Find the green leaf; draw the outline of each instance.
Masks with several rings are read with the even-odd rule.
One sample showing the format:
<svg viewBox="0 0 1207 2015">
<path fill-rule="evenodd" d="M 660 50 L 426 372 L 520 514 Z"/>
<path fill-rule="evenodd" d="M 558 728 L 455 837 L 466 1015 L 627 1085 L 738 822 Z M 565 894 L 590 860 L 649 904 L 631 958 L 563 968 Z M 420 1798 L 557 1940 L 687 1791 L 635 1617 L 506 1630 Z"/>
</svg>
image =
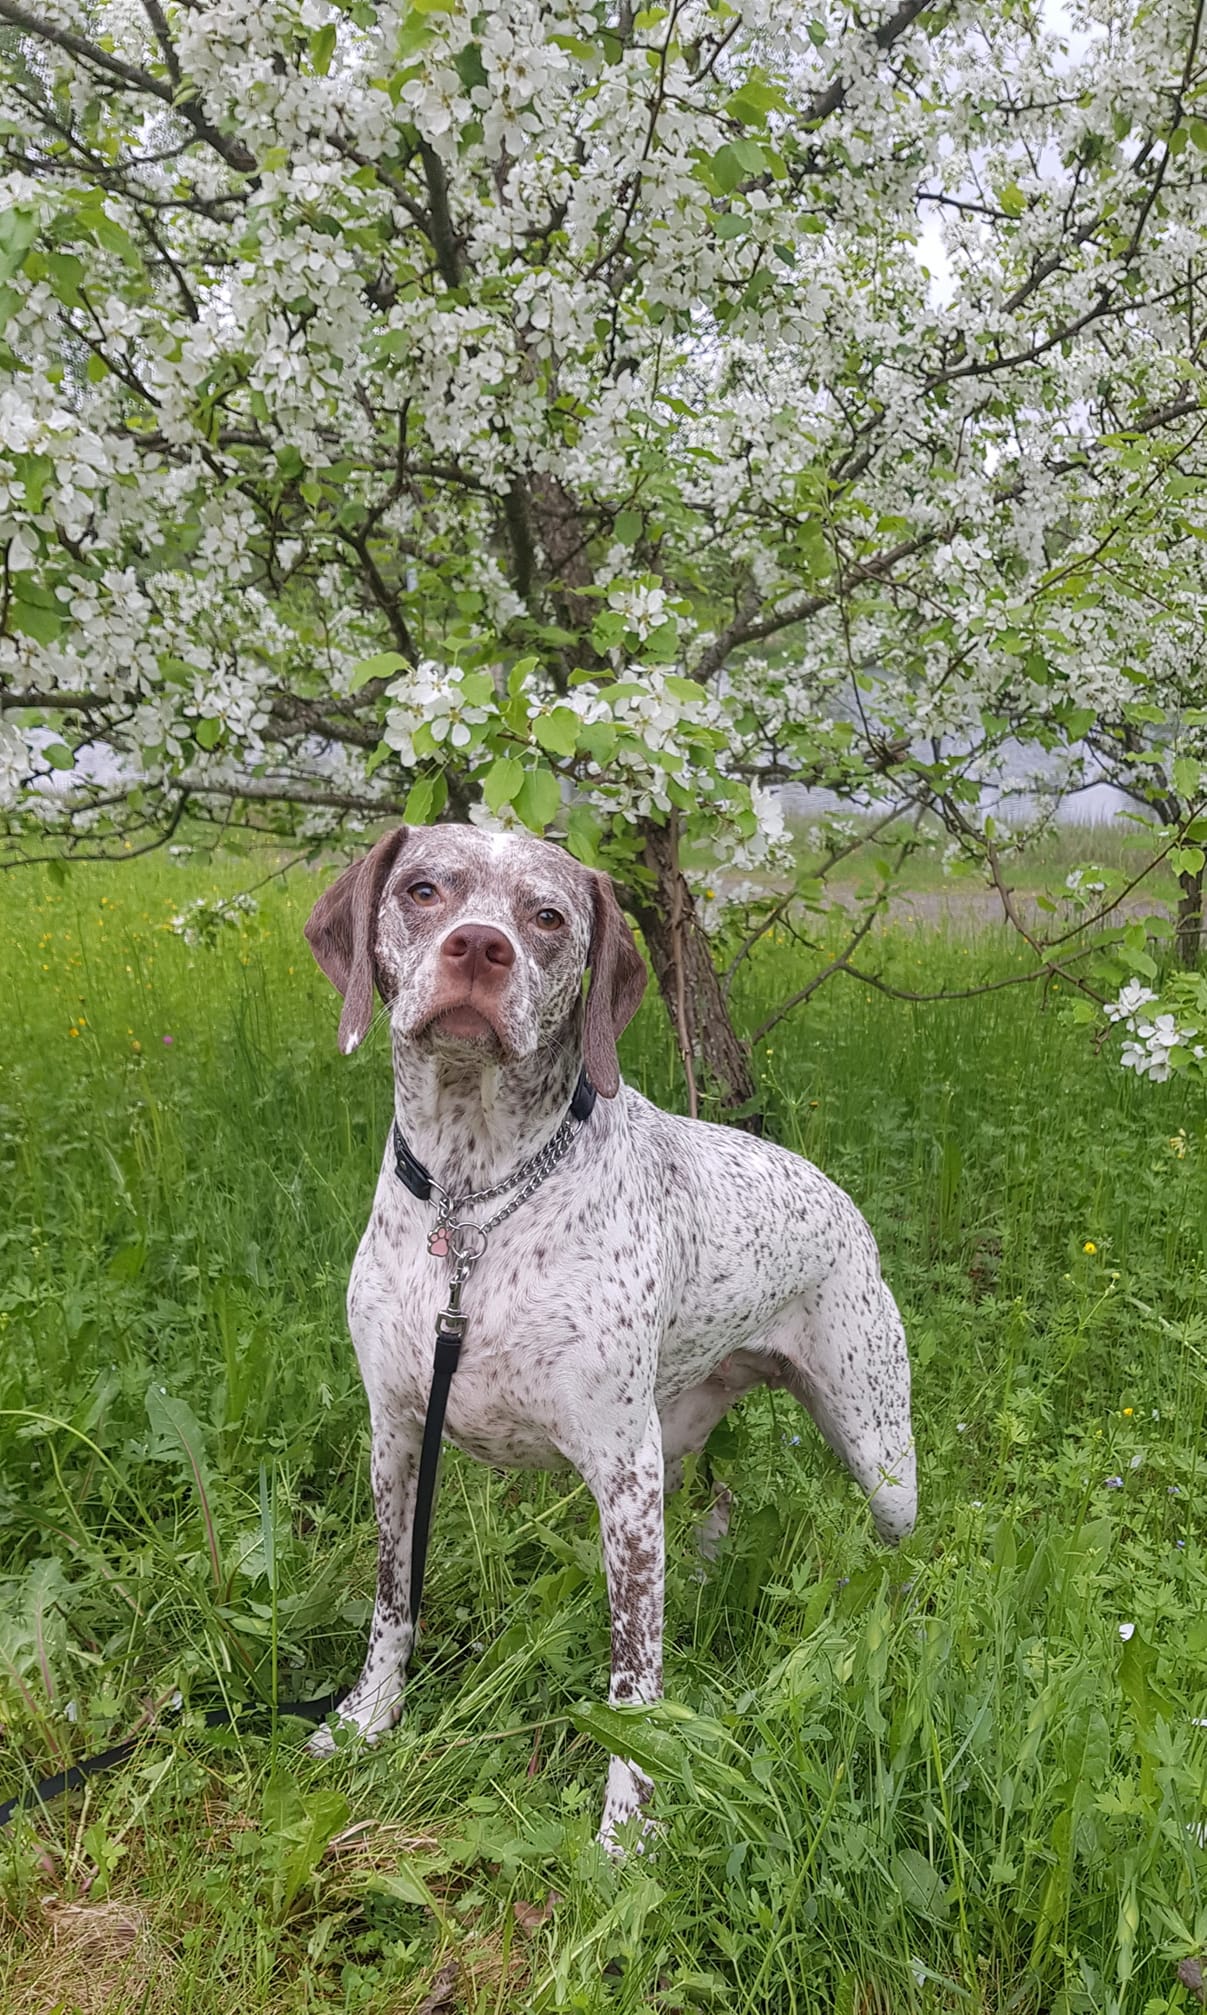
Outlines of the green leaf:
<svg viewBox="0 0 1207 2015">
<path fill-rule="evenodd" d="M 212 1509 L 213 1484 L 206 1457 L 202 1432 L 194 1414 L 185 1402 L 168 1393 L 162 1386 L 152 1383 L 145 1396 L 145 1406 L 152 1432 L 152 1458 L 159 1460 L 183 1458 L 182 1471 L 196 1493 L 202 1514 L 215 1587 L 222 1586 L 222 1570 Z"/>
<path fill-rule="evenodd" d="M 764 125 L 768 111 L 785 109 L 783 90 L 752 78 L 728 99 L 725 109 L 730 116 L 744 124 Z"/>
<path fill-rule="evenodd" d="M 710 165 L 714 184 L 720 193 L 727 194 L 733 190 L 742 179 L 743 171 L 737 148 L 730 142 L 719 148 L 712 157 Z"/>
<path fill-rule="evenodd" d="M 524 781 L 525 772 L 522 762 L 515 756 L 504 755 L 497 758 L 485 775 L 482 785 L 483 798 L 491 812 L 498 813 L 502 806 L 513 802 Z"/>
<path fill-rule="evenodd" d="M 483 61 L 480 47 L 475 41 L 465 45 L 453 59 L 464 90 L 468 93 L 477 88 L 488 87 L 488 77 Z"/>
<path fill-rule="evenodd" d="M 304 1793 L 279 1770 L 266 1784 L 262 1804 L 263 1828 L 279 1866 L 273 1897 L 281 1914 L 288 1911 L 302 1886 L 316 1868 L 332 1838 L 345 1826 L 351 1809 L 346 1798 L 334 1789 L 322 1788 Z"/>
<path fill-rule="evenodd" d="M 534 832 L 542 833 L 560 810 L 561 792 L 557 777 L 544 765 L 526 772 L 523 781 L 513 800 L 516 812 L 527 827 Z"/>
<path fill-rule="evenodd" d="M 74 753 L 65 742 L 47 744 L 42 751 L 45 760 L 52 769 L 59 771 L 71 770 L 74 763 Z"/>
<path fill-rule="evenodd" d="M 1027 208 L 1027 198 L 1016 182 L 1011 182 L 1002 189 L 999 195 L 999 205 L 1007 217 L 1014 219 L 1020 217 Z"/>
<path fill-rule="evenodd" d="M 537 665 L 539 659 L 534 655 L 528 655 L 516 661 L 509 674 L 507 690 L 510 698 L 517 699 L 522 695 L 528 678 Z"/>
<path fill-rule="evenodd" d="M 537 715 L 533 722 L 533 733 L 538 744 L 548 752 L 566 757 L 572 756 L 577 746 L 580 724 L 578 715 L 569 707 L 557 707 L 550 713 Z"/>
<path fill-rule="evenodd" d="M 1155 1647 L 1146 1642 L 1138 1630 L 1134 1630 L 1129 1639 L 1123 1644 L 1119 1669 L 1120 1689 L 1132 1708 L 1137 1728 L 1144 1734 L 1151 1734 L 1157 1715 L 1168 1715 L 1169 1703 L 1154 1679 L 1158 1655 Z"/>
<path fill-rule="evenodd" d="M 496 698 L 495 686 L 490 674 L 483 672 L 465 672 L 460 680 L 461 690 L 465 700 L 469 705 L 482 706 L 491 704 Z"/>
<path fill-rule="evenodd" d="M 337 43 L 337 30 L 335 24 L 328 22 L 310 36 L 309 41 L 312 64 L 316 73 L 324 76 L 328 74 Z"/>
<path fill-rule="evenodd" d="M 23 265 L 26 255 L 38 235 L 38 218 L 36 212 L 14 207 L 0 213 L 0 282 L 6 283 L 13 278 Z"/>
<path fill-rule="evenodd" d="M 348 684 L 348 692 L 357 692 L 373 679 L 394 676 L 399 672 L 411 669 L 407 660 L 396 651 L 387 651 L 358 662 L 352 669 Z"/>
<path fill-rule="evenodd" d="M 596 815 L 585 805 L 572 805 L 567 815 L 567 846 L 574 857 L 589 867 L 596 868 L 601 865 L 600 848 L 602 837 L 602 827 Z"/>
<path fill-rule="evenodd" d="M 56 607 L 45 606 L 42 600 L 27 599 L 18 586 L 14 591 L 7 615 L 11 628 L 43 645 L 50 645 L 57 641 L 63 629 L 63 621 Z"/>
<path fill-rule="evenodd" d="M 457 1928 L 442 1905 L 412 1862 L 402 1859 L 390 1873 L 375 1875 L 368 1885 L 369 1891 L 389 1896 L 405 1903 L 427 1909 L 446 1930 L 455 1935 Z"/>
<path fill-rule="evenodd" d="M 1194 846 L 1173 849 L 1167 858 L 1171 871 L 1178 876 L 1185 874 L 1194 876 L 1201 872 L 1207 859 L 1202 848 Z M 51 752 L 45 750 L 48 760 Z"/>
<path fill-rule="evenodd" d="M 689 1769 L 685 1783 L 685 1754 L 683 1742 L 675 1731 L 655 1725 L 649 1708 L 606 1705 L 601 1702 L 588 1702 L 571 1709 L 568 1717 L 573 1726 L 589 1736 L 612 1755 L 624 1757 L 656 1778 L 666 1778 L 689 1787 L 691 1782 Z"/>
<path fill-rule="evenodd" d="M 78 307 L 82 305 L 80 287 L 84 277 L 83 262 L 73 254 L 62 252 L 46 254 L 45 264 L 47 273 L 56 296 L 69 307 Z"/>
<path fill-rule="evenodd" d="M 641 646 L 640 655 L 643 662 L 653 664 L 662 664 L 673 661 L 678 652 L 678 623 L 672 616 L 656 626 Z"/>
<path fill-rule="evenodd" d="M 1183 799 L 1192 799 L 1196 797 L 1201 787 L 1203 775 L 1203 764 L 1198 758 L 1182 755 L 1174 759 L 1171 771 L 1174 788 Z"/>
<path fill-rule="evenodd" d="M 223 732 L 223 721 L 216 717 L 206 717 L 195 723 L 192 731 L 194 740 L 203 749 L 209 751 L 214 749 L 220 740 Z"/>
<path fill-rule="evenodd" d="M 424 826 L 432 820 L 436 780 L 434 775 L 429 773 L 416 779 L 412 785 L 404 805 L 404 823 Z"/>
<path fill-rule="evenodd" d="M 714 216 L 713 227 L 716 236 L 723 241 L 733 240 L 746 235 L 749 229 L 749 223 L 745 215 L 732 211 L 727 211 Z"/>
<path fill-rule="evenodd" d="M 616 726 L 607 722 L 597 722 L 583 726 L 580 735 L 581 746 L 601 769 L 606 768 L 615 754 L 619 738 L 619 732 Z"/>
<path fill-rule="evenodd" d="M 614 522 L 613 530 L 616 540 L 627 547 L 635 546 L 642 533 L 644 520 L 640 512 L 631 509 L 619 512 Z"/>
<path fill-rule="evenodd" d="M 1063 711 L 1063 722 L 1070 741 L 1080 741 L 1086 734 L 1098 716 L 1094 708 L 1072 706 Z"/>
<path fill-rule="evenodd" d="M 920 1916 L 940 1922 L 948 1915 L 951 1900 L 946 1886 L 930 1862 L 917 1848 L 907 1847 L 892 1858 L 892 1879 L 904 1907 Z"/>
</svg>

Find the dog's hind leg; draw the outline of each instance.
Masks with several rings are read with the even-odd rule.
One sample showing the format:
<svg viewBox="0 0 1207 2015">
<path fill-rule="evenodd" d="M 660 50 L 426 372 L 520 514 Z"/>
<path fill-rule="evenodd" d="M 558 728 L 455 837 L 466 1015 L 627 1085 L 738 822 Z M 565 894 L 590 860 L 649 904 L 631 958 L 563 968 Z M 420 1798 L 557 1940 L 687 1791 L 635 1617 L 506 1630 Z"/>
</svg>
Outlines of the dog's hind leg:
<svg viewBox="0 0 1207 2015">
<path fill-rule="evenodd" d="M 739 1354 L 724 1360 L 709 1377 L 660 1406 L 659 1411 L 664 1461 L 664 1493 L 669 1496 L 682 1486 L 684 1457 L 701 1452 L 713 1429 L 742 1395 L 769 1378 L 769 1367 Z"/>
<path fill-rule="evenodd" d="M 669 1496 L 682 1485 L 684 1457 L 702 1452 L 711 1433 L 731 1407 L 756 1385 L 783 1381 L 766 1359 L 740 1351 L 722 1361 L 707 1379 L 677 1395 L 660 1409 L 664 1462 L 664 1493 Z M 732 1494 L 726 1485 L 714 1482 L 710 1506 L 696 1530 L 699 1552 L 706 1561 L 714 1560 L 727 1533 L 732 1505 Z"/>
<path fill-rule="evenodd" d="M 811 1415 L 827 1442 L 867 1493 L 872 1516 L 881 1538 L 895 1543 L 913 1529 L 917 1507 L 916 1461 L 910 1410 L 910 1371 L 903 1325 L 893 1297 L 881 1278 L 877 1249 L 869 1230 L 859 1218 L 850 1230 L 835 1266 L 818 1286 L 802 1293 L 784 1311 L 766 1341 L 782 1362 L 786 1386 Z"/>
</svg>

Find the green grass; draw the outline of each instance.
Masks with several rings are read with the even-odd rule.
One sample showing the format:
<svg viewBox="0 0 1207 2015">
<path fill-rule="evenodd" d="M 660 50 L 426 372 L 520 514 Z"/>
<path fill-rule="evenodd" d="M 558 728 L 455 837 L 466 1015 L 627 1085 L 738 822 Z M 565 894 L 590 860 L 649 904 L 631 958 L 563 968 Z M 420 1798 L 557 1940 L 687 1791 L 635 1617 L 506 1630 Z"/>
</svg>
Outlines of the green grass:
<svg viewBox="0 0 1207 2015">
<path fill-rule="evenodd" d="M 194 894 L 255 880 L 247 862 L 173 865 L 4 877 L 0 1072 L 0 1794 L 122 1735 L 178 1688 L 187 1703 L 124 1768 L 13 1827 L 0 1845 L 0 2006 L 7 2010 L 412 2011 L 454 1958 L 458 1983 L 434 2007 L 467 2010 L 1004 2011 L 1146 2015 L 1193 2005 L 1174 1968 L 1207 1940 L 1207 1728 L 1207 1575 L 1203 1555 L 1207 1393 L 1207 1147 L 1202 1100 L 1184 1081 L 1147 1089 L 1102 1060 L 1029 987 L 917 1011 L 838 981 L 772 1036 L 761 1063 L 774 1132 L 846 1184 L 872 1222 L 912 1340 L 923 1503 L 917 1535 L 895 1556 L 878 1549 L 858 1495 L 790 1401 L 757 1396 L 719 1432 L 713 1461 L 737 1494 L 733 1531 L 717 1567 L 702 1579 L 691 1533 L 704 1501 L 700 1476 L 668 1509 L 667 1707 L 623 1738 L 659 1777 L 657 1852 L 612 1868 L 594 1846 L 606 1759 L 594 1739 L 607 1671 L 607 1610 L 593 1507 L 574 1478 L 501 1477 L 449 1455 L 429 1571 L 426 1633 L 401 1730 L 375 1752 L 307 1762 L 298 1723 L 258 1718 L 207 1732 L 201 1711 L 321 1692 L 356 1674 L 369 1613 L 374 1553 L 363 1400 L 341 1306 L 390 1108 L 381 1036 L 350 1061 L 334 1050 L 335 1003 L 299 936 L 318 881 L 303 872 L 261 891 L 262 910 L 213 946 L 191 949 L 162 926 Z M 1003 972 L 1008 945 L 898 930 L 876 954 L 905 984 Z M 651 1000 L 624 1044 L 629 1077 L 664 1103 L 680 1096 L 664 1020 Z M 793 984 L 795 948 L 773 942 L 741 982 L 738 1018 L 748 1026 Z"/>
<path fill-rule="evenodd" d="M 1128 882 L 1140 875 L 1166 844 L 1130 812 L 1094 823 L 1067 821 L 1051 824 L 1036 836 L 1013 845 L 1004 834 L 999 840 L 1004 878 L 1011 889 L 1028 895 L 1045 894 L 1063 902 L 1067 875 L 1076 868 L 1090 866 L 1106 870 Z M 973 864 L 945 858 L 948 836 L 933 818 L 922 829 L 928 843 L 908 856 L 893 877 L 894 889 L 907 896 L 919 892 L 940 892 L 957 908 L 978 890 L 996 898 L 987 875 Z M 875 886 L 871 862 L 876 855 L 896 863 L 900 846 L 914 835 L 912 827 L 904 822 L 880 833 L 867 848 L 839 864 L 830 877 L 835 886 L 849 888 L 865 879 Z M 1132 899 L 1135 904 L 1175 904 L 1179 893 L 1176 879 L 1162 862 L 1144 878 Z M 816 864 L 819 857 L 806 838 L 816 821 L 796 816 L 793 821 L 797 856 L 804 869 Z"/>
</svg>

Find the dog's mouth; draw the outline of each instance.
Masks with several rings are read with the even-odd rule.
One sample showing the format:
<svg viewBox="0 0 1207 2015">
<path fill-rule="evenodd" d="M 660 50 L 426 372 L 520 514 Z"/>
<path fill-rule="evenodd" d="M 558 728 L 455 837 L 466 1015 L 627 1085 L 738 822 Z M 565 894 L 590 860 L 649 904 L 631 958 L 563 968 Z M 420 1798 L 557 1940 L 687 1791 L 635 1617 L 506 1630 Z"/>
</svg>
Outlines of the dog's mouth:
<svg viewBox="0 0 1207 2015">
<path fill-rule="evenodd" d="M 467 1001 L 440 1008 L 426 1018 L 414 1032 L 415 1036 L 429 1042 L 447 1042 L 501 1052 L 507 1047 L 497 1026 L 487 1014 Z"/>
<path fill-rule="evenodd" d="M 434 1032 L 461 1040 L 498 1039 L 498 1032 L 485 1014 L 467 1003 L 442 1010 L 429 1026 Z"/>
</svg>

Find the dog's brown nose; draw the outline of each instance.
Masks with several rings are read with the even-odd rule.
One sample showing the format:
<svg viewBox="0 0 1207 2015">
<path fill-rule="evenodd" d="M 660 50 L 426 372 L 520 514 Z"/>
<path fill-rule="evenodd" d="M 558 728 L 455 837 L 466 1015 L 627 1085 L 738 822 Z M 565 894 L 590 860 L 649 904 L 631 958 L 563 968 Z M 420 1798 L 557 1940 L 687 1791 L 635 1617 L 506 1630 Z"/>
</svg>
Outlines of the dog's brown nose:
<svg viewBox="0 0 1207 2015">
<path fill-rule="evenodd" d="M 506 935 L 493 926 L 474 924 L 462 926 L 450 934 L 441 947 L 441 958 L 467 978 L 497 978 L 514 965 L 515 957 L 514 947 Z"/>
</svg>

